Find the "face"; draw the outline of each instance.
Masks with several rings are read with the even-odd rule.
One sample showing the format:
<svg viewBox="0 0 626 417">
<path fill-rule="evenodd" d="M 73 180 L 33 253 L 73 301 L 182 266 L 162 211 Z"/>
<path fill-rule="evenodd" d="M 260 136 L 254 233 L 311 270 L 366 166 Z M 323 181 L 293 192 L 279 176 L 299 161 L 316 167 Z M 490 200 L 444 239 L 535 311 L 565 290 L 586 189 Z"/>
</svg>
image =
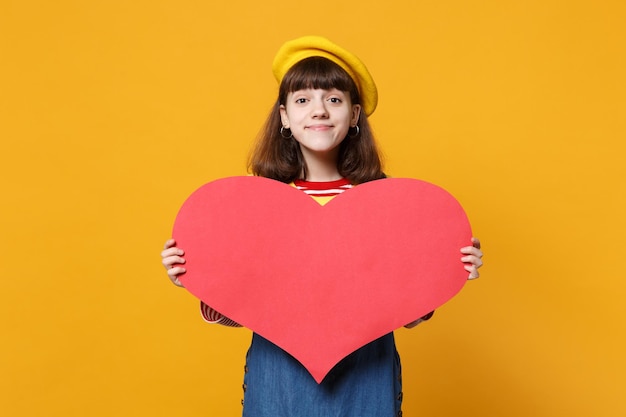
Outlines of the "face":
<svg viewBox="0 0 626 417">
<path fill-rule="evenodd" d="M 288 94 L 285 105 L 281 105 L 280 111 L 283 126 L 290 129 L 294 137 L 299 143 L 305 160 L 312 157 L 336 158 L 341 143 L 347 135 L 349 128 L 357 124 L 360 112 L 360 105 L 351 103 L 349 93 L 334 89 L 329 90 L 319 89 L 303 89 Z"/>
</svg>

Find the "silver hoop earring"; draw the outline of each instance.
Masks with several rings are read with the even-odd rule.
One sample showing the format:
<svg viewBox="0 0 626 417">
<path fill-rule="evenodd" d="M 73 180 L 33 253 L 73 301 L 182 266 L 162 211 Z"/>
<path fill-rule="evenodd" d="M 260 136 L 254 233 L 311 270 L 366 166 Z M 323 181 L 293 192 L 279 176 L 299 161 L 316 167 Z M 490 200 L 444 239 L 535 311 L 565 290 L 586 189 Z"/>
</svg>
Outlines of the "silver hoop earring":
<svg viewBox="0 0 626 417">
<path fill-rule="evenodd" d="M 282 137 L 286 139 L 289 139 L 293 137 L 293 135 L 290 129 L 283 126 L 281 126 L 280 131 L 281 138 Z M 287 136 L 285 136 L 285 131 L 288 131 L 289 133 L 289 135 Z"/>
<path fill-rule="evenodd" d="M 348 134 L 350 138 L 356 138 L 360 133 L 360 129 L 358 125 L 356 125 L 353 127 L 357 130 L 356 131 L 354 134 L 350 134 L 350 131 L 348 132 L 349 134 Z"/>
</svg>

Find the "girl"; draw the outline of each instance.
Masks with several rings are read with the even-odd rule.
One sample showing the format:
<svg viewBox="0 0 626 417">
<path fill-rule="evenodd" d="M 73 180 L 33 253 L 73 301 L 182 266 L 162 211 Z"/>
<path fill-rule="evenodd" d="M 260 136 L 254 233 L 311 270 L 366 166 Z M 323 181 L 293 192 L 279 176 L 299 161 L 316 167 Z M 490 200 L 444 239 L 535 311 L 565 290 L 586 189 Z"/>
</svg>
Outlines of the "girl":
<svg viewBox="0 0 626 417">
<path fill-rule="evenodd" d="M 379 155 L 367 118 L 376 109 L 377 91 L 369 72 L 358 58 L 324 38 L 310 36 L 291 41 L 282 46 L 274 60 L 273 71 L 280 85 L 278 98 L 269 115 L 249 162 L 251 173 L 293 185 L 323 203 L 357 184 L 384 178 Z M 319 385 L 300 363 L 271 342 L 254 333 L 247 356 L 244 379 L 243 417 L 400 417 L 402 397 L 400 363 L 392 332 L 354 352 L 337 364 Z M 162 262 L 174 284 L 181 286 L 178 277 L 184 273 L 184 251 L 170 238 L 162 253 Z M 462 248 L 460 261 L 465 263 L 470 279 L 477 278 L 482 256 L 479 240 L 472 238 L 472 246 Z M 239 325 L 202 303 L 202 316 L 209 322 L 233 326 Z M 431 313 L 405 326 L 410 328 L 431 317 Z"/>
</svg>

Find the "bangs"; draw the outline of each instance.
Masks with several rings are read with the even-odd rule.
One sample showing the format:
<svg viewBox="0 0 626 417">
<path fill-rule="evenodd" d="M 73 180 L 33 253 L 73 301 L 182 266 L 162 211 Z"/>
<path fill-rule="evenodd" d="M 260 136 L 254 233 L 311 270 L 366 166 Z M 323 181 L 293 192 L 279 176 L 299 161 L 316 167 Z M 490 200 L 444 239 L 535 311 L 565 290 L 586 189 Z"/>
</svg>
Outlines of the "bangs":
<svg viewBox="0 0 626 417">
<path fill-rule="evenodd" d="M 296 91 L 306 89 L 320 89 L 329 90 L 334 88 L 346 92 L 350 92 L 352 104 L 361 104 L 356 85 L 348 73 L 338 65 L 330 60 L 322 57 L 310 57 L 302 60 L 295 64 L 285 75 L 281 84 L 280 91 L 280 99 L 283 104 L 287 94 Z"/>
</svg>

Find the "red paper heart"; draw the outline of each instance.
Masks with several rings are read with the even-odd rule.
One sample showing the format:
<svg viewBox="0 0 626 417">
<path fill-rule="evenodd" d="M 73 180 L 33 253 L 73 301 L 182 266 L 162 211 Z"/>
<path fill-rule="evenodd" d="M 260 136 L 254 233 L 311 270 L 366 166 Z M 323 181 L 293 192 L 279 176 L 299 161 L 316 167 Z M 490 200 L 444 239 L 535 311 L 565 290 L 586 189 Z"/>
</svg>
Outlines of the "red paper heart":
<svg viewBox="0 0 626 417">
<path fill-rule="evenodd" d="M 259 177 L 231 177 L 212 182 L 201 187 L 186 200 L 176 219 L 173 234 L 178 246 L 185 250 L 187 272 L 180 278 L 187 290 L 221 313 L 275 343 L 302 363 L 318 383 L 340 360 L 364 345 L 432 311 L 453 297 L 464 285 L 468 276 L 460 260 L 460 248 L 470 244 L 471 231 L 466 215 L 457 201 L 443 189 L 423 181 L 408 179 L 385 179 L 360 185 L 339 195 L 323 206 L 301 191 L 283 183 Z"/>
</svg>

